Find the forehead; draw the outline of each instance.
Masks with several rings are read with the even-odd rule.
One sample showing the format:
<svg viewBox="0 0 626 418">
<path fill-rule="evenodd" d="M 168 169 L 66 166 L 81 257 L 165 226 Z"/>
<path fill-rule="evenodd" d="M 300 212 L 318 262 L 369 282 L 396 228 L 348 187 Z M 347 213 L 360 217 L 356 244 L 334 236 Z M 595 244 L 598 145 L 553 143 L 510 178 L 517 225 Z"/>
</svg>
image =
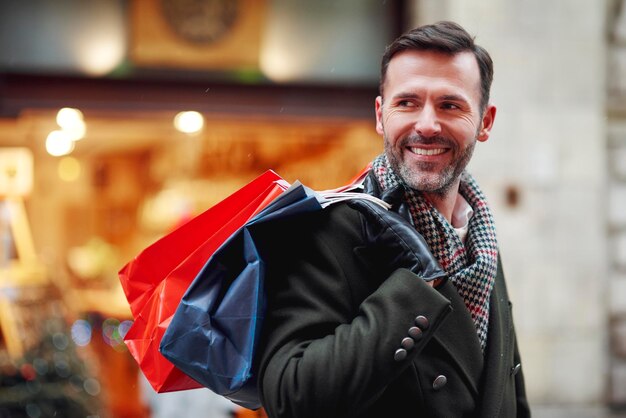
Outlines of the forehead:
<svg viewBox="0 0 626 418">
<path fill-rule="evenodd" d="M 393 94 L 393 90 L 415 87 L 428 88 L 445 87 L 462 90 L 470 96 L 480 95 L 480 73 L 477 61 L 472 52 L 466 51 L 451 55 L 433 51 L 406 50 L 394 55 L 388 66 L 384 86 L 385 94 Z"/>
</svg>

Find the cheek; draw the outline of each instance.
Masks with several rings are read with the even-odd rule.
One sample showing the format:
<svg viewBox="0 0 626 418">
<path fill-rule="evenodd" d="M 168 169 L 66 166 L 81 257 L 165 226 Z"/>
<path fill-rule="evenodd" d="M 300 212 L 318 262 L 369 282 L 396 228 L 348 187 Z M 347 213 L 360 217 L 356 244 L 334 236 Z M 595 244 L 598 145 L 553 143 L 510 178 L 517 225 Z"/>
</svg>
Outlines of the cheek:
<svg viewBox="0 0 626 418">
<path fill-rule="evenodd" d="M 476 138 L 479 126 L 473 118 L 464 116 L 450 121 L 448 123 L 444 123 L 442 127 L 445 135 L 447 134 L 455 138 L 459 141 L 472 141 Z"/>
<path fill-rule="evenodd" d="M 478 118 L 471 114 L 467 114 L 459 118 L 456 124 L 459 129 L 462 129 L 467 131 L 471 131 L 473 134 L 477 132 L 479 127 L 480 121 Z"/>
<path fill-rule="evenodd" d="M 404 119 L 408 119 L 409 114 L 407 112 L 403 112 L 395 109 L 391 109 L 383 113 L 383 120 L 387 123 L 394 123 L 394 121 L 400 121 Z"/>
<path fill-rule="evenodd" d="M 393 110 L 383 114 L 382 122 L 385 129 L 386 135 L 398 135 L 398 134 L 409 130 L 412 128 L 414 121 L 410 114 L 403 112 Z"/>
</svg>

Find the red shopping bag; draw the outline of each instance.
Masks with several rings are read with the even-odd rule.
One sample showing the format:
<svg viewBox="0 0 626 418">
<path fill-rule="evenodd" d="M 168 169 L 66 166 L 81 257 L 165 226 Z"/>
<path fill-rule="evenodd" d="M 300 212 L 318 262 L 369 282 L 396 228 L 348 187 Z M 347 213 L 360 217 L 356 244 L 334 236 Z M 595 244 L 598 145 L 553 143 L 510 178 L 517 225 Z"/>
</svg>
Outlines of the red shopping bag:
<svg viewBox="0 0 626 418">
<path fill-rule="evenodd" d="M 273 171 L 269 170 L 227 198 L 149 246 L 120 270 L 119 277 L 134 318 L 134 323 L 124 338 L 125 342 L 147 379 L 158 393 L 197 388 L 202 386 L 179 370 L 159 353 L 159 345 L 165 331 L 185 291 L 209 258 L 231 235 L 287 188 L 289 184 Z"/>
</svg>

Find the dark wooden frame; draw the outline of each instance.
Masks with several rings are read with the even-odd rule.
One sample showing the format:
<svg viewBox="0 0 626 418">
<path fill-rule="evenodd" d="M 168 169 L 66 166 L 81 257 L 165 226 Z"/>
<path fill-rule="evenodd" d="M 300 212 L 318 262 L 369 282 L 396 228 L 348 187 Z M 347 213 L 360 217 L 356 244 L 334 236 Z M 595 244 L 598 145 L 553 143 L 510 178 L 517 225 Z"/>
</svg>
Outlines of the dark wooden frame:
<svg viewBox="0 0 626 418">
<path fill-rule="evenodd" d="M 0 74 L 0 117 L 16 117 L 23 109 L 56 109 L 67 106 L 79 108 L 84 111 L 97 110 L 142 111 L 165 110 L 194 110 L 206 112 L 276 116 L 317 116 L 363 118 L 374 118 L 374 101 L 377 94 L 377 86 L 282 85 L 276 84 L 243 84 L 205 80 L 151 79 L 126 79 L 88 78 L 68 76 L 15 74 Z"/>
<path fill-rule="evenodd" d="M 215 76 L 200 73 L 178 71 L 152 74 L 135 74 L 127 78 L 90 78 L 81 76 L 20 73 L 0 73 L 0 117 L 16 117 L 23 109 L 56 109 L 67 106 L 76 107 L 84 111 L 97 110 L 141 111 L 164 110 L 184 110 L 191 109 L 209 113 L 252 114 L 270 117 L 303 116 L 369 119 L 374 118 L 374 100 L 378 93 L 377 85 L 345 85 L 275 84 L 264 81 L 243 83 Z M 387 0 L 396 36 L 408 28 L 410 7 L 408 0 Z"/>
</svg>

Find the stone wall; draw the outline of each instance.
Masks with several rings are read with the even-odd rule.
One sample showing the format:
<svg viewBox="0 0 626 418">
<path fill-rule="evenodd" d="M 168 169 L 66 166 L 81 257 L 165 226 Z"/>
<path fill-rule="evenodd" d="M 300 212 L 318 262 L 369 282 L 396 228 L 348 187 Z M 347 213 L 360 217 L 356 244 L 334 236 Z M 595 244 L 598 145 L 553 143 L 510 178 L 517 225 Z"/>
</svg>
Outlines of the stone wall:
<svg viewBox="0 0 626 418">
<path fill-rule="evenodd" d="M 610 368 L 608 393 L 609 401 L 615 406 L 626 408 L 626 1 L 618 0 L 611 3 L 611 11 L 608 23 L 609 46 L 608 55 L 608 157 L 609 185 L 608 194 L 609 198 L 608 211 L 608 237 L 610 248 L 610 269 L 609 330 L 610 352 L 609 364 Z"/>
<path fill-rule="evenodd" d="M 606 54 L 607 1 L 594 0 L 421 0 L 414 3 L 414 22 L 425 23 L 446 19 L 457 21 L 475 35 L 478 43 L 489 49 L 495 63 L 495 76 L 491 99 L 498 108 L 494 129 L 488 142 L 477 146 L 471 170 L 484 188 L 494 207 L 500 242 L 521 348 L 529 398 L 534 408 L 568 405 L 579 409 L 604 405 L 609 386 L 609 342 L 608 323 L 613 305 L 625 306 L 626 279 L 616 266 L 626 267 L 626 183 L 615 180 L 607 187 Z M 615 172 L 626 172 L 626 138 L 624 134 L 619 145 L 613 140 L 611 147 L 620 149 L 621 158 L 610 149 Z M 609 215 L 621 225 L 615 225 L 612 241 L 607 241 L 607 219 Z M 609 187 L 613 197 L 610 211 L 606 200 Z M 558 416 L 550 412 L 542 416 Z"/>
</svg>

